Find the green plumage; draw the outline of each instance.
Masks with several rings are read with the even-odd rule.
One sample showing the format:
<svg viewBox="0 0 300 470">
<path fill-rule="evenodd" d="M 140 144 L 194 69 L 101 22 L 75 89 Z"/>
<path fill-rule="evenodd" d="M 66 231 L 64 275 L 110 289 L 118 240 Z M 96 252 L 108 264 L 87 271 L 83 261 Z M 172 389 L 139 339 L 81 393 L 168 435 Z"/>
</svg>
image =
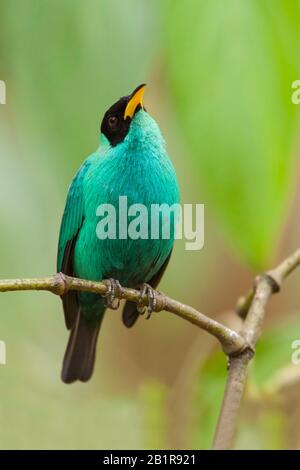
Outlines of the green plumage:
<svg viewBox="0 0 300 470">
<path fill-rule="evenodd" d="M 97 225 L 100 219 L 96 214 L 99 204 L 109 203 L 118 208 L 120 196 L 127 196 L 128 207 L 134 204 L 142 204 L 150 209 L 151 204 L 173 204 L 179 202 L 179 194 L 175 171 L 165 149 L 165 145 L 157 124 L 144 109 L 139 109 L 133 117 L 128 132 L 123 141 L 113 146 L 105 135 L 101 133 L 100 146 L 82 165 L 70 186 L 60 232 L 58 251 L 57 270 L 77 277 L 94 280 L 113 278 L 119 280 L 123 286 L 138 288 L 143 282 L 159 281 L 160 271 L 166 265 L 172 249 L 174 240 L 174 226 L 169 239 L 151 239 L 151 223 L 148 228 L 148 239 L 118 239 L 118 232 L 116 239 L 99 239 L 96 233 Z M 72 354 L 66 353 L 62 377 L 65 382 L 71 382 L 77 379 L 86 381 L 92 373 L 98 330 L 105 310 L 104 299 L 94 294 L 72 292 L 63 298 L 67 326 L 72 329 L 69 348 L 73 347 Z M 79 329 L 85 332 L 86 339 L 82 343 L 89 343 L 77 347 L 78 351 L 74 351 Z M 128 326 L 131 326 L 130 315 L 134 324 L 135 318 L 135 308 L 126 308 L 132 312 L 128 316 Z M 120 216 L 117 209 L 117 221 Z M 129 216 L 128 223 L 133 219 Z"/>
</svg>

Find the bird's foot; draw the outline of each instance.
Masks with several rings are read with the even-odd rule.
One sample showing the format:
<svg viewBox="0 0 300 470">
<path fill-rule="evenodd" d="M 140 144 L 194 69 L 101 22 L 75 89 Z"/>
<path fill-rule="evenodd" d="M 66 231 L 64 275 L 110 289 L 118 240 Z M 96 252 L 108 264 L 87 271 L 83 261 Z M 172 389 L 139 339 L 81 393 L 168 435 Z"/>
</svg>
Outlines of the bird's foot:
<svg viewBox="0 0 300 470">
<path fill-rule="evenodd" d="M 156 296 L 156 292 L 149 284 L 145 283 L 141 286 L 140 295 L 140 299 L 138 303 L 137 304 L 137 310 L 140 315 L 144 315 L 146 308 L 143 304 L 146 296 L 148 300 L 147 313 L 146 320 L 150 319 L 152 313 L 155 309 L 157 301 Z"/>
<path fill-rule="evenodd" d="M 113 310 L 117 310 L 119 308 L 120 304 L 120 297 L 122 297 L 123 289 L 118 280 L 116 280 L 111 278 L 103 281 L 107 286 L 107 291 L 103 296 L 105 299 L 105 305 L 109 308 Z"/>
</svg>

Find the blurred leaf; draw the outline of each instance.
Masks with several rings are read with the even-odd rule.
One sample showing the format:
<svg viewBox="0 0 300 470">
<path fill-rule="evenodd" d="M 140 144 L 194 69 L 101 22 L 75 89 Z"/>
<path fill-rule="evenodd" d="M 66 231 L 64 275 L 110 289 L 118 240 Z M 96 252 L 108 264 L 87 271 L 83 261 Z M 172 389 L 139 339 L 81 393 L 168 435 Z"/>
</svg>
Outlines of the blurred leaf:
<svg viewBox="0 0 300 470">
<path fill-rule="evenodd" d="M 254 0 L 250 2 L 235 0 L 224 2 L 191 0 L 184 2 L 178 0 L 167 3 L 165 19 L 166 41 L 166 56 L 174 98 L 182 128 L 192 149 L 194 165 L 200 184 L 206 191 L 209 210 L 213 206 L 232 244 L 248 262 L 257 267 L 265 263 L 274 251 L 287 210 L 287 203 L 293 187 L 291 182 L 295 167 L 295 132 L 297 128 L 299 111 L 291 102 L 291 83 L 300 76 L 299 55 L 295 51 L 300 38 L 300 2 L 293 0 Z"/>
<path fill-rule="evenodd" d="M 218 416 L 220 410 L 226 382 L 227 371 L 226 370 L 226 362 L 224 358 L 224 354 L 219 350 L 213 352 L 211 356 L 205 361 L 198 371 L 196 381 L 196 390 L 192 406 L 192 410 L 194 422 L 193 423 L 194 432 L 192 438 L 192 442 L 193 448 L 207 449 L 211 447 Z"/>
</svg>

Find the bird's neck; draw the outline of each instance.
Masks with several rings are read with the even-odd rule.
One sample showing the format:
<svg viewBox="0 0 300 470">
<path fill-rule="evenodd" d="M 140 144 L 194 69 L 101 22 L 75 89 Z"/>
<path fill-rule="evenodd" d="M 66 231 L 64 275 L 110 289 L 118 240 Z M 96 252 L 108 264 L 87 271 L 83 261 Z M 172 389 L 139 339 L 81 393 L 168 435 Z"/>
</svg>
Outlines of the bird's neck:
<svg viewBox="0 0 300 470">
<path fill-rule="evenodd" d="M 127 150 L 131 152 L 133 151 L 141 153 L 154 152 L 159 154 L 165 152 L 165 143 L 158 126 L 153 118 L 144 110 L 140 110 L 136 115 L 131 123 L 130 130 L 124 141 L 124 146 Z"/>
</svg>

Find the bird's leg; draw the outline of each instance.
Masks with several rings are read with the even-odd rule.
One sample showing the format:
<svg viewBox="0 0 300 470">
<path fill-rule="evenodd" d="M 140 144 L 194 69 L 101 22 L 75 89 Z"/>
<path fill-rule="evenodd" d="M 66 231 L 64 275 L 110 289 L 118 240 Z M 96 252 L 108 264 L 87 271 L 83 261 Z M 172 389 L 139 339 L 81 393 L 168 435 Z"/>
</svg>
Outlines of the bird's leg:
<svg viewBox="0 0 300 470">
<path fill-rule="evenodd" d="M 105 299 L 105 303 L 107 307 L 111 309 L 116 310 L 119 308 L 120 304 L 120 300 L 119 296 L 122 296 L 123 289 L 118 280 L 116 280 L 111 278 L 103 281 L 107 286 L 107 291 L 103 296 Z"/>
<path fill-rule="evenodd" d="M 146 317 L 147 320 L 150 319 L 152 313 L 155 309 L 156 303 L 157 303 L 156 296 L 156 292 L 149 284 L 145 283 L 141 286 L 140 295 L 140 299 L 138 303 L 137 304 L 137 310 L 140 315 L 143 315 L 145 312 L 145 307 L 143 303 L 145 296 L 148 298 L 147 316 Z"/>
</svg>

